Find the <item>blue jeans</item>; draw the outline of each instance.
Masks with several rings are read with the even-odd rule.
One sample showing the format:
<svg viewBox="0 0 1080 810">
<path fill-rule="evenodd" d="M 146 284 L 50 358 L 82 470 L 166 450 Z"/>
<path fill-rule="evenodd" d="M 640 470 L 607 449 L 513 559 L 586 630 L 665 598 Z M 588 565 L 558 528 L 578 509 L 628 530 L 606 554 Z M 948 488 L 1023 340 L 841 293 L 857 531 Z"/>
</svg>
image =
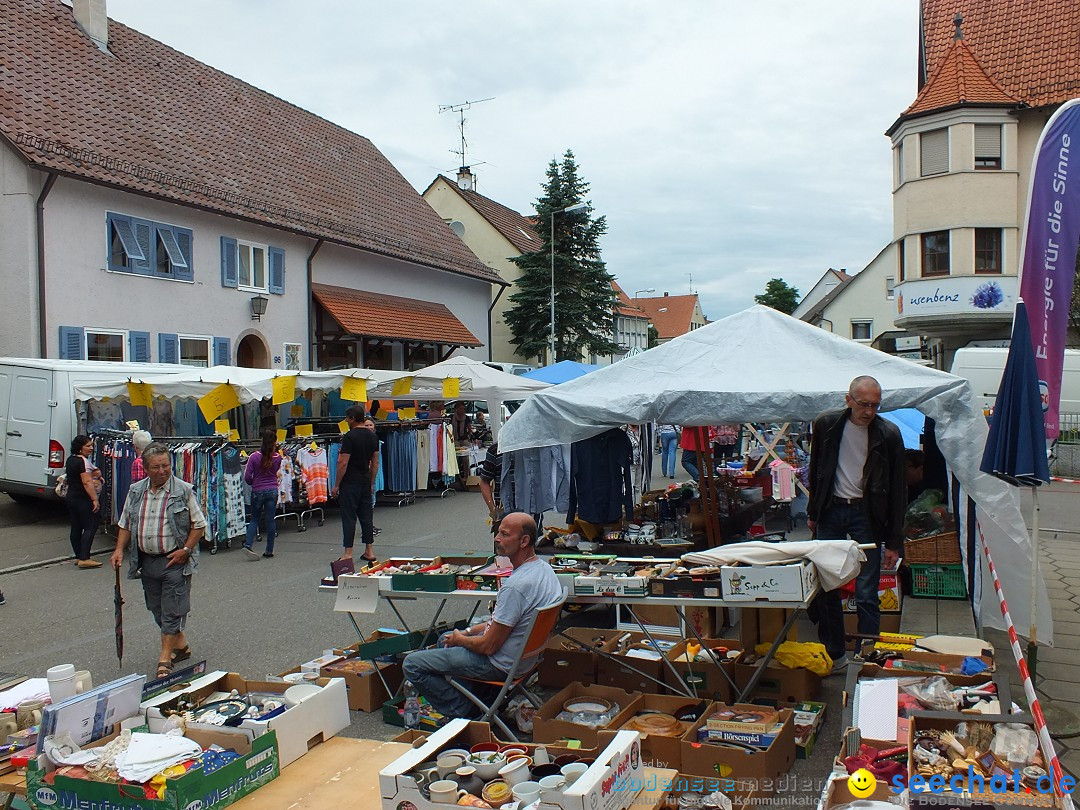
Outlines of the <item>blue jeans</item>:
<svg viewBox="0 0 1080 810">
<path fill-rule="evenodd" d="M 252 491 L 250 519 L 247 524 L 245 546 L 251 550 L 261 521 L 264 529 L 266 542 L 266 553 L 273 553 L 276 534 L 276 526 L 275 515 L 278 496 L 278 490 Z"/>
<path fill-rule="evenodd" d="M 666 431 L 660 433 L 659 437 L 661 442 L 662 452 L 662 476 L 674 478 L 676 470 L 676 458 L 678 439 L 678 434 L 674 431 Z"/>
<path fill-rule="evenodd" d="M 856 578 L 855 594 L 857 609 L 859 634 L 875 636 L 880 632 L 880 611 L 878 593 L 880 574 L 880 548 L 865 551 L 866 560 Z M 859 543 L 874 543 L 862 504 L 847 505 L 833 501 L 820 517 L 817 525 L 816 538 L 824 540 L 850 538 Z M 822 592 L 816 599 L 814 607 L 817 619 L 819 639 L 834 660 L 845 653 L 846 647 L 842 605 L 839 591 Z"/>
<path fill-rule="evenodd" d="M 438 648 L 412 652 L 405 657 L 403 664 L 404 677 L 412 683 L 437 712 L 449 718 L 468 718 L 480 715 L 479 709 L 449 683 L 446 676 L 456 676 L 486 680 L 505 680 L 506 674 L 492 665 L 488 657 L 460 647 L 442 647 L 449 632 L 440 636 Z"/>
<path fill-rule="evenodd" d="M 699 477 L 698 464 L 698 451 L 686 450 L 684 448 L 682 456 L 682 467 L 691 475 L 693 480 L 697 481 Z"/>
</svg>

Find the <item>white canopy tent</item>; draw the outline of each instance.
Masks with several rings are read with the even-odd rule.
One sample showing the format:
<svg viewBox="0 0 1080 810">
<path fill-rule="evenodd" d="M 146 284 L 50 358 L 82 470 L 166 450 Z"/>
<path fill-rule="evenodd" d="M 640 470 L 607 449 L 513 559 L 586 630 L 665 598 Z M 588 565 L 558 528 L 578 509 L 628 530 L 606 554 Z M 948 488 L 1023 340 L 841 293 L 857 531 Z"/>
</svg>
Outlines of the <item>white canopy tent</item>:
<svg viewBox="0 0 1080 810">
<path fill-rule="evenodd" d="M 881 382 L 885 409 L 914 408 L 936 421 L 936 441 L 964 494 L 975 502 L 978 524 L 987 542 L 1017 627 L 1029 627 L 1031 547 L 1015 488 L 978 470 L 988 429 L 966 380 L 895 357 L 835 335 L 763 306 L 755 306 L 640 354 L 534 395 L 507 421 L 500 438 L 501 452 L 582 440 L 619 425 L 656 422 L 690 425 L 771 421 L 809 421 L 826 411 L 842 408 L 849 382 L 866 373 Z M 983 626 L 1005 629 L 984 557 L 978 552 L 975 610 Z M 1052 642 L 1051 611 L 1044 585 L 1040 579 L 1037 608 L 1040 637 L 1045 626 Z"/>
</svg>

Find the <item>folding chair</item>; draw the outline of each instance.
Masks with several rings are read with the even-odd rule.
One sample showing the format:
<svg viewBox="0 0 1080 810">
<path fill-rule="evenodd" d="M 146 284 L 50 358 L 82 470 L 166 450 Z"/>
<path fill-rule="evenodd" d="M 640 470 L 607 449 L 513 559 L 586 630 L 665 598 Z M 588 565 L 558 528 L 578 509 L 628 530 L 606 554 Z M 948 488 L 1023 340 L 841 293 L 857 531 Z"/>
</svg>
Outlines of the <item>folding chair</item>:
<svg viewBox="0 0 1080 810">
<path fill-rule="evenodd" d="M 513 742 L 519 741 L 498 713 L 508 700 L 517 694 L 522 694 L 535 708 L 540 708 L 541 701 L 524 686 L 526 682 L 539 666 L 543 651 L 554 630 L 559 615 L 567 596 L 565 591 L 559 600 L 538 610 L 530 621 L 526 635 L 526 641 L 514 662 L 511 673 L 517 672 L 521 661 L 536 656 L 535 660 L 528 670 L 516 676 L 509 677 L 504 681 L 448 677 L 448 681 L 465 697 L 484 712 L 481 721 L 493 723 L 506 735 L 504 739 Z M 463 683 L 481 684 L 492 687 L 501 687 L 495 699 L 488 706 Z"/>
</svg>

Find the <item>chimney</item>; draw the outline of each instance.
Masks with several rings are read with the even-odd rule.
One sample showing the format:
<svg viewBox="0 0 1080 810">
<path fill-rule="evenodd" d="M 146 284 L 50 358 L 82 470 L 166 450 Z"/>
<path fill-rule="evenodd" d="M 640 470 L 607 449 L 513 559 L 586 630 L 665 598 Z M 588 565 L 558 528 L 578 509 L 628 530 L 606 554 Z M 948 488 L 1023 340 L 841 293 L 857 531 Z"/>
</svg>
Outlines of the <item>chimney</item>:
<svg viewBox="0 0 1080 810">
<path fill-rule="evenodd" d="M 73 8 L 75 21 L 101 51 L 108 53 L 108 20 L 106 10 L 106 0 L 73 0 Z"/>
<path fill-rule="evenodd" d="M 475 191 L 475 179 L 471 171 L 469 166 L 463 166 L 459 168 L 457 175 L 457 184 L 461 190 Z"/>
<path fill-rule="evenodd" d="M 667 297 L 669 296 L 669 292 L 667 291 L 665 291 L 663 295 L 665 296 L 663 297 Z"/>
</svg>

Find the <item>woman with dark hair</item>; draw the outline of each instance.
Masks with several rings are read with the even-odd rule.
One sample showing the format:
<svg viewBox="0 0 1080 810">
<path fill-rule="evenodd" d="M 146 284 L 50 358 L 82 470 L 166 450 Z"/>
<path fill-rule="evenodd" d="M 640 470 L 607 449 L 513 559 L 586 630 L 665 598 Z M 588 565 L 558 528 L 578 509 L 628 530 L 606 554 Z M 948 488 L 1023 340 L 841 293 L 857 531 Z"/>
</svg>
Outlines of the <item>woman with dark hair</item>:
<svg viewBox="0 0 1080 810">
<path fill-rule="evenodd" d="M 259 556 L 253 547 L 260 520 L 263 522 L 266 540 L 266 549 L 261 557 L 274 558 L 274 544 L 276 533 L 275 515 L 278 496 L 278 473 L 283 458 L 276 451 L 277 445 L 276 430 L 270 429 L 263 432 L 260 450 L 252 453 L 248 460 L 243 479 L 252 487 L 251 508 L 243 550 L 251 560 L 258 560 Z"/>
<path fill-rule="evenodd" d="M 79 568 L 96 568 L 101 566 L 100 562 L 90 559 L 90 549 L 100 521 L 100 513 L 98 489 L 93 477 L 96 468 L 89 459 L 93 449 L 93 442 L 88 436 L 81 434 L 73 438 L 65 469 L 68 486 L 65 499 L 70 515 L 70 542 Z"/>
</svg>

